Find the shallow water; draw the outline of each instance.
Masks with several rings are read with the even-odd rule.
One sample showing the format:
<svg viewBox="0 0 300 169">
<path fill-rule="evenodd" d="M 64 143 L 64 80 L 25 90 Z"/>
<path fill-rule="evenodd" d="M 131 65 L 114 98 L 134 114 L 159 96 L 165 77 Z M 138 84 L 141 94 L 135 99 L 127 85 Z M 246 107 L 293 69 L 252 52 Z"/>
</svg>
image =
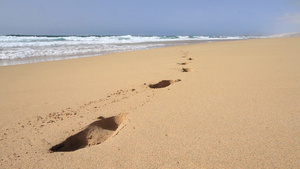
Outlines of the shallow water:
<svg viewBox="0 0 300 169">
<path fill-rule="evenodd" d="M 137 50 L 156 48 L 168 46 L 183 45 L 198 43 L 206 43 L 223 40 L 237 40 L 253 38 L 248 36 L 224 37 L 216 36 L 212 37 L 206 36 L 133 36 L 129 35 L 123 36 L 35 36 L 15 35 L 13 36 L 0 36 L 0 66 L 33 63 L 39 62 L 59 60 L 76 58 L 94 56 L 112 53 Z"/>
</svg>

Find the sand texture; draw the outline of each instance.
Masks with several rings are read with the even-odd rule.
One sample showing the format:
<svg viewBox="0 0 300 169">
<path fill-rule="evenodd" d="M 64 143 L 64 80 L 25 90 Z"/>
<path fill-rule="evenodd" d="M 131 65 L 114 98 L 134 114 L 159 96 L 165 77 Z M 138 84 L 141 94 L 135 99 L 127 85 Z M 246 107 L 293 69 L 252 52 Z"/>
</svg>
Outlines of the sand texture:
<svg viewBox="0 0 300 169">
<path fill-rule="evenodd" d="M 210 43 L 119 53 L 94 57 L 14 66 L 0 67 L 0 151 L 1 168 L 300 168 L 300 37 L 261 39 Z"/>
</svg>

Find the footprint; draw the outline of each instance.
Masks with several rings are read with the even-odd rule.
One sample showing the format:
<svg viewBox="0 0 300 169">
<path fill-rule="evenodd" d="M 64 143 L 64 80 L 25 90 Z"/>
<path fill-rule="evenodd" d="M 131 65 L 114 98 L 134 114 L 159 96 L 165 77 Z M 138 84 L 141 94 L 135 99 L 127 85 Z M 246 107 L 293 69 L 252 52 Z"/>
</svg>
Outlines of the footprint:
<svg viewBox="0 0 300 169">
<path fill-rule="evenodd" d="M 106 118 L 102 117 L 98 120 L 94 122 L 89 125 L 83 130 L 78 133 L 67 138 L 65 141 L 50 148 L 50 152 L 61 152 L 74 151 L 83 148 L 87 146 L 96 145 L 102 143 L 113 136 L 122 123 L 126 118 L 126 114 L 121 114 L 119 115 Z"/>
<path fill-rule="evenodd" d="M 154 89 L 159 88 L 163 88 L 168 86 L 176 82 L 182 81 L 180 80 L 182 79 L 178 79 L 174 80 L 163 80 L 158 83 L 154 84 L 149 84 L 149 87 Z"/>
<path fill-rule="evenodd" d="M 193 70 L 190 68 L 182 68 L 182 72 L 191 72 Z"/>
<path fill-rule="evenodd" d="M 181 63 L 176 63 L 179 65 L 185 65 L 190 64 L 188 62 L 185 62 Z"/>
</svg>

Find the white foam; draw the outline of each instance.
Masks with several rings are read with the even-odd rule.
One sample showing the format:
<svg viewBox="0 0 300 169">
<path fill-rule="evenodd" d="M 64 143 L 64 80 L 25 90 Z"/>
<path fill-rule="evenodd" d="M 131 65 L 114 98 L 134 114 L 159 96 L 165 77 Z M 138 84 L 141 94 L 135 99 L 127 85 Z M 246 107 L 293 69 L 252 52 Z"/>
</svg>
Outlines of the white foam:
<svg viewBox="0 0 300 169">
<path fill-rule="evenodd" d="M 137 36 L 127 35 L 125 36 L 105 36 L 101 37 L 95 36 L 80 37 L 76 36 L 60 37 L 46 37 L 24 36 L 0 36 L 0 47 L 14 47 L 37 46 L 47 46 L 66 45 L 70 45 L 91 44 L 115 44 L 132 43 L 155 42 L 171 41 L 190 40 L 210 40 L 233 39 L 245 39 L 245 37 L 217 37 L 199 36 L 195 36 L 191 37 L 187 36 L 149 36 Z"/>
<path fill-rule="evenodd" d="M 93 55 L 107 53 L 111 53 L 121 51 L 136 50 L 152 48 L 157 47 L 164 46 L 164 44 L 154 43 L 150 42 L 163 42 L 170 41 L 177 42 L 185 40 L 215 40 L 230 39 L 228 40 L 237 39 L 246 39 L 250 37 L 242 37 L 238 36 L 234 37 L 226 37 L 190 36 L 139 36 L 125 35 L 123 36 L 59 36 L 55 37 L 37 36 L 0 36 L 0 60 L 8 60 L 24 58 L 47 56 L 68 56 Z M 151 43 L 144 43 L 149 42 Z"/>
<path fill-rule="evenodd" d="M 0 58 L 3 59 L 14 59 L 30 57 L 47 56 L 54 56 L 69 55 L 67 56 L 76 55 L 94 54 L 101 53 L 110 53 L 120 51 L 136 50 L 157 47 L 162 46 L 161 44 L 135 45 L 122 45 L 122 46 L 111 44 L 103 44 L 99 45 L 62 45 L 49 47 L 45 46 L 41 47 L 29 47 L 13 48 L 1 51 L 0 52 Z"/>
</svg>

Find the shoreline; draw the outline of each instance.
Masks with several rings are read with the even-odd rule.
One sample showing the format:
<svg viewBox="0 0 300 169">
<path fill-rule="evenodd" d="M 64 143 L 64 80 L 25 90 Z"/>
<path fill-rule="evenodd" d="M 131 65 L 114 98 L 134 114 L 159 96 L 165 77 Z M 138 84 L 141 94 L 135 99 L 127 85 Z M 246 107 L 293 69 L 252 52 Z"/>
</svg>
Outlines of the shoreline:
<svg viewBox="0 0 300 169">
<path fill-rule="evenodd" d="M 246 40 L 248 39 L 236 39 L 234 40 L 190 40 L 174 41 L 154 42 L 133 43 L 129 43 L 119 44 L 120 45 L 130 45 L 134 46 L 135 45 L 152 44 L 161 45 L 161 46 L 152 47 L 143 49 L 129 50 L 109 52 L 103 52 L 95 54 L 91 54 L 93 53 L 83 55 L 81 54 L 75 55 L 55 56 L 39 56 L 23 58 L 11 59 L 0 59 L 0 67 L 3 66 L 8 66 L 35 63 L 53 61 L 64 60 L 81 58 L 90 57 L 95 57 L 108 54 L 125 52 L 132 51 L 144 50 L 151 49 L 167 47 L 174 46 L 178 46 L 195 44 L 212 43 L 226 41 Z"/>
<path fill-rule="evenodd" d="M 300 63 L 299 50 L 300 37 L 284 38 L 251 39 L 243 41 L 230 41 L 215 43 L 196 44 L 117 53 L 92 57 L 0 67 L 0 117 L 0 152 L 1 168 L 67 168 L 74 166 L 85 168 L 122 168 L 199 168 L 299 168 L 300 141 L 300 104 Z M 88 130 L 98 121 L 111 124 L 106 119 L 118 119 L 116 130 L 97 126 L 97 131 L 107 137 L 100 145 L 96 143 L 98 135 L 86 138 L 92 141 L 91 145 L 67 152 L 49 152 L 50 149 L 59 150 L 60 143 L 72 136 L 81 137 L 79 133 Z"/>
</svg>

